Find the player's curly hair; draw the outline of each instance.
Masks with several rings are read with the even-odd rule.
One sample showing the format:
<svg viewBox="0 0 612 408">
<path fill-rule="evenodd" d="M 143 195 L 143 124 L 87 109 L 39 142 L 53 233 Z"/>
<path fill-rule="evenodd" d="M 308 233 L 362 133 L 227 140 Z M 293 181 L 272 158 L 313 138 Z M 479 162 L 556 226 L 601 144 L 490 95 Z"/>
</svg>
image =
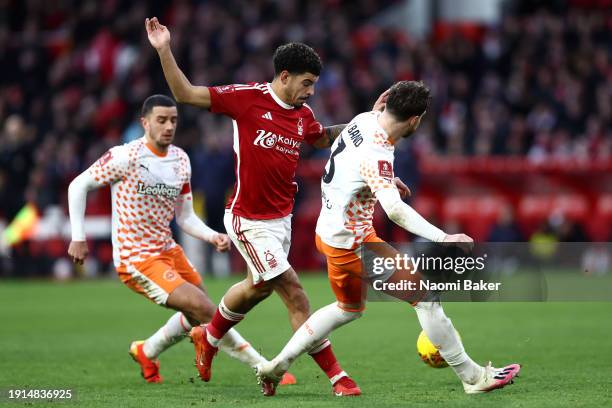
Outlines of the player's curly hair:
<svg viewBox="0 0 612 408">
<path fill-rule="evenodd" d="M 419 116 L 423 114 L 429 106 L 431 98 L 430 90 L 420 81 L 401 81 L 394 84 L 390 89 L 386 104 L 385 109 L 400 121 L 404 121 L 414 116 Z"/>
<path fill-rule="evenodd" d="M 318 54 L 309 46 L 302 43 L 292 42 L 278 47 L 275 51 L 273 57 L 275 76 L 279 75 L 283 70 L 287 70 L 291 74 L 297 74 L 310 73 L 319 77 L 322 67 L 322 63 Z"/>
</svg>

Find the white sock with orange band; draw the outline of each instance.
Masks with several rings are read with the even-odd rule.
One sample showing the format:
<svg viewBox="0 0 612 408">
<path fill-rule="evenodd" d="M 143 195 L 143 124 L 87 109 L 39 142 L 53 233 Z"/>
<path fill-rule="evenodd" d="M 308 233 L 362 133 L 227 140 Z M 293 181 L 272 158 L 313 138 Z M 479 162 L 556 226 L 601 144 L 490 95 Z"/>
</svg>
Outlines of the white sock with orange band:
<svg viewBox="0 0 612 408">
<path fill-rule="evenodd" d="M 236 330 L 232 328 L 222 338 L 218 345 L 219 349 L 234 358 L 254 368 L 259 363 L 267 360 L 255 350 Z"/>
<path fill-rule="evenodd" d="M 361 316 L 361 312 L 349 312 L 341 309 L 335 302 L 318 310 L 310 316 L 308 320 L 301 326 L 296 331 L 288 343 L 273 361 L 278 371 L 283 372 L 287 371 L 289 367 L 298 356 L 305 352 L 319 351 L 313 348 L 322 346 L 322 342 L 332 331 Z M 347 374 L 343 372 L 330 377 L 331 383 Z M 325 342 L 327 347 L 329 342 Z"/>
<path fill-rule="evenodd" d="M 165 325 L 145 341 L 143 348 L 145 356 L 150 359 L 156 359 L 161 353 L 174 344 L 186 337 L 192 327 L 189 322 L 182 313 L 178 312 L 171 316 Z M 265 360 L 235 329 L 230 329 L 221 340 L 218 345 L 220 350 L 226 353 L 230 356 L 252 367 Z"/>
<path fill-rule="evenodd" d="M 181 312 L 177 312 L 170 317 L 166 324 L 144 342 L 143 349 L 145 356 L 150 359 L 155 359 L 162 352 L 185 337 L 192 327 L 189 322 Z"/>
</svg>

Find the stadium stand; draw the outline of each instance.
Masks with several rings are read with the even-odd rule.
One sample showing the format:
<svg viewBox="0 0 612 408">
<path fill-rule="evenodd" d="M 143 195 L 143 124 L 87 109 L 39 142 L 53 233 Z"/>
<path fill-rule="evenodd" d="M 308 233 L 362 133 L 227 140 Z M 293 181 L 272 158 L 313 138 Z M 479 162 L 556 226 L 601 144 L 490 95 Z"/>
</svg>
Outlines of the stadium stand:
<svg viewBox="0 0 612 408">
<path fill-rule="evenodd" d="M 612 233 L 612 18 L 605 1 L 512 2 L 496 25 L 437 22 L 429 38 L 417 39 L 400 30 L 380 27 L 370 18 L 398 1 L 340 0 L 288 2 L 223 0 L 219 1 L 0 2 L 0 190 L 0 225 L 7 226 L 25 204 L 34 203 L 51 233 L 32 237 L 13 248 L 13 254 L 22 266 L 18 272 L 1 263 L 6 274 L 37 274 L 41 266 L 64 256 L 68 241 L 66 223 L 66 191 L 69 181 L 111 146 L 140 136 L 138 114 L 143 98 L 157 92 L 169 94 L 156 56 L 147 42 L 143 26 L 144 17 L 155 14 L 172 29 L 174 51 L 188 77 L 196 83 L 217 84 L 254 81 L 273 76 L 269 56 L 276 46 L 287 41 L 304 41 L 318 50 L 325 64 L 312 106 L 323 124 L 346 123 L 355 113 L 367 110 L 380 92 L 396 80 L 421 79 L 434 91 L 433 104 L 414 139 L 397 154 L 397 172 L 413 189 L 413 206 L 448 228 L 461 228 L 481 241 L 488 238 L 501 221 L 516 224 L 517 236 L 525 239 L 546 225 L 554 229 L 567 223 L 586 232 L 559 236 L 569 239 L 610 240 Z M 181 107 L 177 143 L 187 150 L 194 164 L 194 187 L 201 210 L 213 228 L 222 228 L 223 199 L 233 183 L 230 121 L 193 108 Z M 318 183 L 328 152 L 305 148 L 298 176 L 301 186 L 296 209 L 293 263 L 298 268 L 320 268 L 321 260 L 314 249 L 313 231 L 320 204 Z M 89 195 L 88 216 L 109 217 L 111 201 L 107 190 Z M 102 227 L 91 250 L 102 268 L 110 267 L 110 244 Z M 382 218 L 376 221 L 381 235 L 390 240 L 411 239 Z"/>
</svg>

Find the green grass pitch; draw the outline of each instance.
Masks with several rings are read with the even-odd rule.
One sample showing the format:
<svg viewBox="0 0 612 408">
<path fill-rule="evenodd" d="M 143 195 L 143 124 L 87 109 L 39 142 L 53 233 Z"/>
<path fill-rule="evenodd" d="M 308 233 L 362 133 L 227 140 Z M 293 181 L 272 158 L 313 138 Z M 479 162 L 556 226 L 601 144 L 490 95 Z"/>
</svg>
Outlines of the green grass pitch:
<svg viewBox="0 0 612 408">
<path fill-rule="evenodd" d="M 172 313 L 136 295 L 116 280 L 62 283 L 38 282 L 0 282 L 0 388 L 70 388 L 75 390 L 75 400 L 70 402 L 33 402 L 29 406 L 136 407 L 215 407 L 238 406 L 279 407 L 363 407 L 423 407 L 440 406 L 463 407 L 595 407 L 612 406 L 612 303 L 447 303 L 445 308 L 461 335 L 468 351 L 480 364 L 492 359 L 494 364 L 518 362 L 524 365 L 521 375 L 510 387 L 489 394 L 466 396 L 451 369 L 432 369 L 424 365 L 416 356 L 415 343 L 420 330 L 415 314 L 408 305 L 396 303 L 370 303 L 363 318 L 335 332 L 331 337 L 335 351 L 342 365 L 362 387 L 363 397 L 343 400 L 331 395 L 329 382 L 307 355 L 300 358 L 290 370 L 298 377 L 298 386 L 281 387 L 274 398 L 265 398 L 260 393 L 251 369 L 221 354 L 215 360 L 212 383 L 203 383 L 196 378 L 192 345 L 186 340 L 169 350 L 160 357 L 164 385 L 146 384 L 139 375 L 138 368 L 126 352 L 131 341 L 145 338 L 164 322 Z M 269 359 L 289 340 L 290 330 L 285 309 L 277 297 L 273 296 L 257 307 L 237 329 Z M 332 293 L 323 275 L 301 275 L 314 310 L 333 301 Z M 206 284 L 215 302 L 234 280 L 207 280 Z M 0 405 L 22 406 L 4 399 Z"/>
</svg>

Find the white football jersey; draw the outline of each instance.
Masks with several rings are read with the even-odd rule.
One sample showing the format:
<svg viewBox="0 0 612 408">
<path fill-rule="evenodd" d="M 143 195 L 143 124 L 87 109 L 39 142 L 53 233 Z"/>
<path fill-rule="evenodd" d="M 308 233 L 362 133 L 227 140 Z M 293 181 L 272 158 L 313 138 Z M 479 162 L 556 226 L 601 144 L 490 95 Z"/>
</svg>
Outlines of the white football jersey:
<svg viewBox="0 0 612 408">
<path fill-rule="evenodd" d="M 100 184 L 111 184 L 112 204 L 112 239 L 114 263 L 118 269 L 135 262 L 140 262 L 151 256 L 156 255 L 175 246 L 170 226 L 175 213 L 175 206 L 179 196 L 190 192 L 191 168 L 189 158 L 181 148 L 170 144 L 166 154 L 160 154 L 147 144 L 146 139 L 143 137 L 130 143 L 114 147 L 108 151 L 88 169 L 91 176 Z"/>
<path fill-rule="evenodd" d="M 321 184 L 322 196 L 322 209 L 317 223 L 316 232 L 324 243 L 336 248 L 353 249 L 360 245 L 365 237 L 375 231 L 372 224 L 374 208 L 377 201 L 374 195 L 376 191 L 386 188 L 396 188 L 392 182 L 393 176 L 394 146 L 387 140 L 388 136 L 378 122 L 379 112 L 366 112 L 355 117 L 347 126 L 332 145 L 330 158 L 326 166 Z"/>
</svg>

